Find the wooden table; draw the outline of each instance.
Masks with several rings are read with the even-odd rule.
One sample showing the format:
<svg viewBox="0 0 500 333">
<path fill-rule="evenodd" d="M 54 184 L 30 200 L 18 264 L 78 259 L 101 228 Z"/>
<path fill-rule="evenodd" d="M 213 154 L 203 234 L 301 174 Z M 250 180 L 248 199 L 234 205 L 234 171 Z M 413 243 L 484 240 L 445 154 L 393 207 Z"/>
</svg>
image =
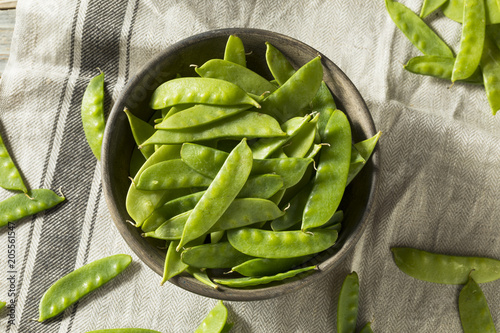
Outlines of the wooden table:
<svg viewBox="0 0 500 333">
<path fill-rule="evenodd" d="M 0 77 L 3 72 L 7 63 L 9 57 L 12 38 L 14 28 L 16 9 L 16 1 L 0 1 Z"/>
</svg>

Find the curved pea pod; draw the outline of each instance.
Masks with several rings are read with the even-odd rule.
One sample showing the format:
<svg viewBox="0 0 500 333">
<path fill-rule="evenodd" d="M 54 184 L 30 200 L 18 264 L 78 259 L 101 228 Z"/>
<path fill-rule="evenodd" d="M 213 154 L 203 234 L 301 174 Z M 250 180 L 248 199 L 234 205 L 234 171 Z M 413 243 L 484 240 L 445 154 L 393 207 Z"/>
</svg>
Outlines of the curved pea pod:
<svg viewBox="0 0 500 333">
<path fill-rule="evenodd" d="M 277 118 L 280 122 L 284 122 L 298 114 L 308 106 L 315 96 L 321 84 L 323 76 L 323 69 L 320 57 L 316 57 L 298 70 L 279 88 L 269 95 L 261 104 L 262 105 L 261 112 L 272 115 Z"/>
<path fill-rule="evenodd" d="M 294 277 L 302 273 L 316 271 L 318 267 L 314 266 L 310 266 L 302 268 L 288 271 L 271 276 L 255 277 L 248 277 L 228 279 L 214 279 L 214 282 L 230 287 L 236 288 L 240 288 L 271 283 L 271 282 L 280 281 L 285 279 Z"/>
<path fill-rule="evenodd" d="M 465 333 L 496 333 L 496 331 L 492 317 L 485 297 L 479 285 L 475 282 L 473 278 L 469 277 L 467 284 L 462 289 L 459 295 L 459 312 L 462 326 Z"/>
<path fill-rule="evenodd" d="M 302 221 L 302 230 L 308 230 L 325 224 L 333 215 L 337 209 L 341 201 L 346 185 L 350 166 L 351 152 L 351 131 L 349 121 L 343 112 L 336 110 L 332 115 L 325 129 L 325 133 L 324 142 L 330 145 L 322 148 L 316 174 L 314 180 L 312 191 L 304 210 Z"/>
<path fill-rule="evenodd" d="M 493 115 L 495 115 L 500 108 L 500 50 L 494 42 L 489 36 L 486 36 L 481 61 L 481 65 L 483 76 L 483 80 L 489 104 Z"/>
<path fill-rule="evenodd" d="M 445 16 L 457 22 L 461 23 L 463 22 L 464 4 L 464 0 L 447 0 L 441 7 L 442 10 Z M 485 13 L 486 23 L 487 25 L 500 23 L 500 9 L 498 5 L 497 0 L 485 0 Z"/>
<path fill-rule="evenodd" d="M 176 247 L 178 246 L 179 242 L 178 240 L 174 240 L 169 243 L 166 255 L 164 265 L 164 270 L 162 280 L 159 285 L 163 285 L 167 281 L 173 277 L 178 275 L 187 270 L 190 267 L 181 260 L 181 253 L 176 251 Z M 201 245 L 204 240 L 204 236 L 189 243 L 190 246 L 194 246 Z"/>
<path fill-rule="evenodd" d="M 226 44 L 224 56 L 224 60 L 232 62 L 240 65 L 246 67 L 246 56 L 244 47 L 243 43 L 240 38 L 234 35 L 230 35 Z"/>
<path fill-rule="evenodd" d="M 282 53 L 272 45 L 266 41 L 266 60 L 268 67 L 276 81 L 280 86 L 284 84 L 296 71 L 290 63 Z"/>
<path fill-rule="evenodd" d="M 275 195 L 278 191 L 284 187 L 283 179 L 280 175 L 276 174 L 264 174 L 260 175 L 250 175 L 247 181 L 239 193 L 237 197 L 242 198 L 253 198 L 268 199 Z"/>
<path fill-rule="evenodd" d="M 90 292 L 103 285 L 115 277 L 128 267 L 132 260 L 131 256 L 124 254 L 118 254 L 97 260 L 79 268 L 63 277 L 54 283 L 45 293 L 40 301 L 39 310 L 39 320 L 40 322 L 53 317 L 64 311 L 68 307 Z"/>
<path fill-rule="evenodd" d="M 153 126 L 132 114 L 126 107 L 124 111 L 127 115 L 133 136 L 137 146 L 139 146 L 154 134 L 155 130 Z M 154 152 L 154 146 L 147 146 L 140 150 L 146 159 L 150 157 Z"/>
<path fill-rule="evenodd" d="M 206 244 L 190 247 L 181 252 L 181 260 L 186 264 L 192 267 L 201 268 L 217 269 L 218 268 L 230 268 L 240 264 L 252 258 L 252 257 L 242 253 L 233 248 L 229 242 L 220 242 L 213 244 Z"/>
<path fill-rule="evenodd" d="M 93 153 L 99 161 L 100 159 L 102 142 L 105 125 L 104 106 L 104 73 L 102 73 L 91 79 L 85 91 L 82 99 L 81 114 L 83 127 L 87 141 Z"/>
<path fill-rule="evenodd" d="M 289 258 L 275 259 L 261 258 L 257 258 L 251 259 L 231 268 L 231 270 L 240 274 L 244 276 L 250 277 L 265 276 L 273 275 L 281 273 L 291 269 L 305 262 L 311 258 L 311 256 L 302 256 L 304 257 Z"/>
<path fill-rule="evenodd" d="M 271 222 L 271 228 L 275 231 L 281 231 L 286 230 L 298 223 L 302 220 L 302 215 L 312 189 L 312 183 L 310 183 L 300 191 L 290 200 L 289 204 L 289 208 L 286 210 L 284 215 L 276 219 Z"/>
<path fill-rule="evenodd" d="M 218 289 L 219 286 L 212 281 L 209 277 L 205 270 L 188 266 L 187 270 L 186 271 L 196 279 L 206 285 L 215 289 Z"/>
<path fill-rule="evenodd" d="M 443 284 L 467 284 L 469 273 L 477 283 L 484 283 L 496 280 L 500 277 L 500 261 L 495 259 L 476 257 L 452 256 L 432 253 L 421 250 L 410 248 L 390 248 L 393 253 L 395 262 L 399 269 L 408 275 L 420 280 Z"/>
<path fill-rule="evenodd" d="M 253 160 L 251 151 L 247 144 L 245 138 L 231 152 L 216 176 L 205 193 L 195 207 L 189 217 L 184 228 L 180 244 L 177 249 L 178 250 L 190 240 L 197 238 L 209 231 L 233 201 L 241 190 L 247 180 L 251 170 Z"/>
<path fill-rule="evenodd" d="M 213 243 L 217 243 L 223 239 L 225 235 L 225 231 L 215 231 L 210 233 L 210 242 Z"/>
<path fill-rule="evenodd" d="M 317 93 L 311 103 L 311 112 L 319 112 L 319 117 L 317 125 L 320 137 L 324 137 L 324 130 L 332 113 L 337 109 L 336 104 L 332 95 L 328 87 L 324 81 L 322 81 Z"/>
<path fill-rule="evenodd" d="M 353 272 L 346 276 L 342 285 L 338 301 L 337 314 L 337 333 L 354 333 L 355 331 L 358 311 L 359 291 L 359 279 L 356 272 Z"/>
<path fill-rule="evenodd" d="M 380 130 L 376 135 L 366 140 L 359 142 L 354 145 L 354 150 L 351 151 L 356 155 L 359 155 L 362 159 L 362 161 L 353 161 L 351 159 L 346 185 L 347 186 L 363 168 L 366 162 L 370 157 L 380 137 L 381 133 Z"/>
<path fill-rule="evenodd" d="M 288 188 L 297 184 L 303 177 L 309 165 L 313 162 L 313 158 L 277 158 L 275 159 L 254 160 L 252 170 L 252 174 L 262 174 L 275 173 L 281 176 L 283 181 L 283 187 Z"/>
<path fill-rule="evenodd" d="M 180 158 L 171 160 L 160 162 L 149 167 L 143 171 L 136 183 L 137 189 L 142 190 L 156 191 L 159 190 L 175 189 L 197 187 L 207 187 L 211 184 L 212 179 L 202 175 L 189 167 Z"/>
<path fill-rule="evenodd" d="M 451 81 L 453 69 L 455 62 L 455 58 L 435 56 L 419 56 L 410 59 L 406 65 L 404 65 L 404 69 L 415 74 L 425 75 L 448 80 Z M 475 84 L 483 84 L 483 79 L 481 69 L 479 68 L 470 76 L 462 81 L 465 82 Z"/>
<path fill-rule="evenodd" d="M 0 227 L 4 226 L 11 222 L 18 220 L 25 217 L 30 216 L 53 207 L 65 200 L 65 197 L 59 196 L 49 189 L 35 189 L 27 192 L 28 196 L 24 193 L 15 195 L 0 202 Z"/>
<path fill-rule="evenodd" d="M 318 120 L 320 115 L 318 114 L 302 128 L 300 129 L 298 133 L 289 140 L 288 144 L 282 147 L 284 152 L 285 156 L 292 157 L 305 157 L 309 151 L 313 144 L 317 131 L 317 126 Z"/>
<path fill-rule="evenodd" d="M 477 69 L 480 62 L 483 49 L 485 34 L 485 7 L 484 0 L 464 0 L 464 15 L 462 27 L 462 33 L 459 52 L 457 54 L 452 74 L 452 82 L 465 79 L 471 76 Z"/>
<path fill-rule="evenodd" d="M 234 248 L 241 252 L 251 256 L 265 258 L 290 258 L 304 256 L 320 252 L 327 249 L 336 243 L 338 235 L 336 230 L 317 229 L 310 233 L 306 233 L 301 231 L 280 231 L 276 232 L 272 231 L 250 228 L 239 228 L 241 229 L 229 230 L 227 233 L 229 241 Z"/>
<path fill-rule="evenodd" d="M 320 152 L 322 145 L 320 144 L 314 144 L 307 153 L 304 157 L 306 158 L 310 158 L 314 159 L 316 155 Z"/>
<path fill-rule="evenodd" d="M 222 301 L 218 301 L 215 307 L 211 310 L 207 316 L 197 328 L 194 333 L 218 333 L 223 331 L 227 323 L 228 312 L 226 307 L 223 305 Z"/>
<path fill-rule="evenodd" d="M 171 115 L 172 116 L 167 117 L 160 123 L 155 126 L 156 129 L 186 129 L 209 124 L 216 122 L 237 114 L 250 108 L 250 105 L 236 106 L 208 105 L 204 104 L 199 104 L 194 106 Z"/>
<path fill-rule="evenodd" d="M 443 40 L 419 17 L 411 10 L 402 4 L 391 0 L 385 0 L 387 10 L 391 18 L 398 28 L 403 32 L 413 45 L 426 55 L 430 55 L 448 57 L 454 57 L 453 53 Z"/>
<path fill-rule="evenodd" d="M 371 323 L 369 322 L 358 332 L 361 333 L 373 333 L 373 331 L 371 327 Z"/>
<path fill-rule="evenodd" d="M 0 165 L 2 166 L 0 169 L 0 186 L 5 189 L 10 190 L 14 190 L 21 191 L 27 194 L 27 189 L 19 172 L 10 156 L 4 143 L 0 135 Z"/>
<path fill-rule="evenodd" d="M 195 70 L 201 77 L 218 79 L 230 82 L 238 86 L 248 93 L 259 95 L 266 93 L 270 93 L 276 90 L 276 87 L 266 79 L 246 67 L 229 61 L 218 59 L 211 59 L 201 66 L 195 69 Z"/>
<path fill-rule="evenodd" d="M 187 104 L 183 104 L 177 105 L 170 107 L 164 108 L 160 111 L 162 111 L 162 117 L 163 119 L 168 118 L 174 115 L 175 114 L 199 104 L 195 104 L 189 103 Z"/>
<path fill-rule="evenodd" d="M 442 6 L 447 0 L 424 0 L 421 10 L 420 17 L 424 18 Z"/>
<path fill-rule="evenodd" d="M 166 82 L 161 85 L 155 90 L 151 99 L 150 106 L 153 109 L 160 109 L 179 104 L 189 104 L 194 103 L 220 105 L 235 105 L 248 104 L 260 108 L 260 106 L 257 102 L 247 95 L 245 91 L 233 83 L 222 80 L 211 78 L 204 78 L 186 77 L 173 79 Z"/>
<path fill-rule="evenodd" d="M 275 119 L 267 115 L 261 113 L 250 111 L 243 111 L 228 118 L 223 122 L 218 122 L 214 124 L 210 124 L 190 129 L 170 130 L 157 130 L 154 135 L 147 140 L 143 145 L 158 144 L 181 144 L 185 142 L 193 142 L 217 139 L 239 139 L 246 138 L 248 139 L 266 137 L 275 137 L 286 136 Z"/>
<path fill-rule="evenodd" d="M 161 332 L 154 330 L 138 328 L 119 328 L 117 329 L 109 329 L 97 330 L 86 332 L 89 333 L 161 333 Z"/>
</svg>

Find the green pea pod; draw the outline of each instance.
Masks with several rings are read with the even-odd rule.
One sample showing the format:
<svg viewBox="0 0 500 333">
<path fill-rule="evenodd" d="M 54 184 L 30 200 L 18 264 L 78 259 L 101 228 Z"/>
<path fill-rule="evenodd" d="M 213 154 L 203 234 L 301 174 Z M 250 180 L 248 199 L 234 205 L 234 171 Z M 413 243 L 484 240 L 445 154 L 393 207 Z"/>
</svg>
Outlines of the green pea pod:
<svg viewBox="0 0 500 333">
<path fill-rule="evenodd" d="M 311 112 L 319 112 L 318 127 L 318 132 L 321 138 L 324 136 L 324 130 L 332 113 L 337 109 L 336 104 L 330 91 L 328 87 L 324 81 L 323 81 L 316 95 L 311 103 Z"/>
<path fill-rule="evenodd" d="M 359 291 L 359 279 L 356 272 L 353 272 L 346 276 L 342 285 L 338 301 L 337 314 L 337 333 L 354 333 L 355 331 L 358 311 Z"/>
<path fill-rule="evenodd" d="M 298 132 L 293 138 L 291 138 L 287 145 L 282 147 L 284 152 L 285 156 L 290 157 L 305 157 L 309 151 L 313 144 L 315 139 L 318 120 L 320 115 L 318 114 L 302 128 Z"/>
<path fill-rule="evenodd" d="M 249 138 L 247 139 L 266 137 L 275 137 L 286 136 L 275 119 L 267 115 L 261 113 L 249 111 L 244 111 L 227 118 L 225 122 L 206 125 L 186 130 L 157 130 L 154 135 L 147 140 L 143 145 L 158 144 L 181 144 L 185 142 L 193 142 L 217 139 L 236 139 Z"/>
<path fill-rule="evenodd" d="M 223 239 L 225 235 L 225 231 L 223 229 L 222 231 L 218 231 L 212 232 L 210 234 L 210 242 L 213 244 L 217 243 Z"/>
<path fill-rule="evenodd" d="M 455 58 L 442 57 L 438 56 L 419 56 L 410 59 L 404 67 L 407 71 L 417 74 L 435 77 L 451 81 L 453 69 L 455 62 Z M 480 68 L 477 68 L 475 72 L 469 77 L 462 81 L 465 82 L 475 84 L 483 84 L 483 76 Z"/>
<path fill-rule="evenodd" d="M 184 228 L 180 244 L 177 249 L 178 250 L 190 240 L 197 238 L 209 231 L 211 227 L 215 224 L 239 193 L 246 182 L 251 171 L 253 159 L 251 151 L 244 138 L 229 155 L 218 173 L 203 196 L 193 210 L 188 219 Z"/>
<path fill-rule="evenodd" d="M 249 277 L 226 279 L 214 279 L 214 282 L 230 287 L 236 288 L 240 288 L 271 283 L 272 282 L 279 281 L 297 276 L 299 274 L 307 272 L 316 271 L 318 267 L 314 266 L 309 266 L 302 268 L 288 271 L 283 273 L 279 273 L 275 275 L 271 276 L 257 277 Z"/>
<path fill-rule="evenodd" d="M 226 323 L 224 327 L 220 333 L 229 333 L 232 328 L 234 325 L 234 323 Z"/>
<path fill-rule="evenodd" d="M 460 45 L 460 50 L 457 55 L 452 74 L 452 82 L 465 79 L 471 76 L 477 69 L 479 65 L 483 51 L 484 40 L 485 36 L 485 13 L 484 0 L 464 0 L 464 17 L 462 27 L 462 33 Z"/>
<path fill-rule="evenodd" d="M 286 230 L 302 220 L 302 215 L 312 189 L 313 184 L 310 183 L 300 191 L 290 200 L 289 207 L 286 211 L 284 215 L 276 219 L 271 222 L 271 228 L 275 231 L 281 231 Z"/>
<path fill-rule="evenodd" d="M 128 267 L 132 260 L 131 256 L 124 254 L 118 254 L 97 260 L 79 268 L 63 277 L 54 283 L 45 293 L 40 301 L 39 310 L 39 320 L 40 322 L 53 317 L 62 312 L 71 305 L 90 292 L 103 285 L 115 277 Z"/>
<path fill-rule="evenodd" d="M 464 332 L 465 333 L 496 333 L 496 331 L 492 317 L 485 297 L 479 285 L 475 282 L 473 278 L 469 277 L 467 284 L 462 289 L 459 295 L 459 310 L 461 322 Z"/>
<path fill-rule="evenodd" d="M 268 276 L 277 274 L 282 273 L 291 269 L 305 262 L 311 258 L 311 256 L 303 256 L 303 257 L 276 259 L 257 258 L 251 259 L 231 268 L 231 270 L 245 276 L 249 277 Z"/>
<path fill-rule="evenodd" d="M 399 269 L 408 275 L 420 280 L 443 284 L 465 284 L 468 280 L 469 273 L 474 280 L 479 283 L 484 283 L 496 280 L 500 277 L 500 261 L 495 259 L 476 257 L 452 256 L 432 253 L 416 249 L 408 248 L 392 248 L 395 262 Z"/>
<path fill-rule="evenodd" d="M 321 84 L 323 76 L 323 68 L 321 62 L 321 58 L 318 56 L 303 66 L 296 72 L 279 88 L 272 93 L 261 103 L 262 107 L 261 112 L 271 115 L 277 118 L 280 122 L 284 122 L 297 115 L 308 106 L 315 96 Z"/>
<path fill-rule="evenodd" d="M 163 121 L 155 126 L 156 129 L 186 129 L 209 124 L 216 122 L 246 110 L 252 107 L 247 105 L 239 106 L 227 106 L 211 105 L 199 104 L 190 108 L 183 110 L 165 118 Z"/>
<path fill-rule="evenodd" d="M 494 42 L 489 36 L 486 36 L 485 41 L 484 48 L 481 60 L 481 66 L 483 74 L 483 80 L 489 104 L 493 115 L 495 115 L 500 108 L 500 50 Z"/>
<path fill-rule="evenodd" d="M 376 145 L 381 134 L 380 130 L 376 135 L 366 140 L 359 142 L 354 145 L 355 150 L 353 150 L 363 158 L 363 162 L 351 162 L 349 167 L 349 171 L 347 179 L 346 186 L 350 184 L 350 183 L 361 170 L 364 166 L 366 162 L 370 157 Z"/>
<path fill-rule="evenodd" d="M 430 55 L 448 57 L 454 57 L 453 53 L 443 40 L 419 17 L 411 10 L 402 4 L 391 0 L 385 0 L 387 10 L 391 18 L 399 29 L 404 33 L 413 45 L 417 47 L 420 51 L 426 55 Z"/>
<path fill-rule="evenodd" d="M 217 333 L 221 332 L 224 328 L 226 324 L 228 313 L 227 308 L 223 305 L 222 301 L 218 301 L 215 307 L 211 310 L 207 316 L 198 327 L 194 333 Z"/>
<path fill-rule="evenodd" d="M 324 142 L 331 146 L 322 148 L 312 191 L 304 210 L 302 222 L 302 230 L 305 231 L 323 225 L 333 216 L 339 205 L 345 189 L 350 166 L 351 152 L 351 131 L 349 121 L 343 112 L 336 110 L 332 115 L 325 129 Z"/>
<path fill-rule="evenodd" d="M 313 162 L 313 158 L 272 158 L 274 159 L 254 160 L 252 171 L 252 174 L 262 174 L 275 173 L 281 176 L 283 181 L 283 188 L 289 188 L 297 184 L 303 177 L 309 165 Z"/>
<path fill-rule="evenodd" d="M 269 69 L 279 85 L 282 86 L 296 71 L 290 63 L 284 56 L 281 52 L 272 45 L 266 41 L 266 61 Z"/>
<path fill-rule="evenodd" d="M 0 169 L 0 186 L 5 189 L 10 190 L 14 190 L 21 191 L 25 193 L 28 191 L 19 172 L 10 156 L 1 136 L 0 137 L 0 165 L 2 166 Z"/>
<path fill-rule="evenodd" d="M 49 189 L 36 189 L 28 191 L 27 195 L 23 193 L 12 196 L 0 202 L 0 228 L 11 222 L 18 220 L 25 217 L 30 216 L 53 207 L 65 200 L 65 197 L 59 196 Z"/>
<path fill-rule="evenodd" d="M 160 286 L 173 277 L 178 275 L 187 270 L 190 267 L 181 260 L 181 252 L 177 252 L 176 248 L 180 242 L 175 240 L 170 242 L 165 259 L 164 266 L 164 271 L 162 280 Z M 201 245 L 204 240 L 204 236 L 189 243 L 189 246 L 194 246 Z"/>
<path fill-rule="evenodd" d="M 187 248 L 181 253 L 181 260 L 186 264 L 192 267 L 200 268 L 217 269 L 230 268 L 253 258 L 240 252 L 233 248 L 229 242 L 220 242 L 213 244 L 205 244 Z"/>
<path fill-rule="evenodd" d="M 320 144 L 314 144 L 307 153 L 304 157 L 306 158 L 310 158 L 314 159 L 315 156 L 320 152 L 322 145 Z"/>
<path fill-rule="evenodd" d="M 442 6 L 447 0 L 424 0 L 424 2 L 421 9 L 420 18 L 424 18 Z"/>
<path fill-rule="evenodd" d="M 104 106 L 104 73 L 102 73 L 91 79 L 84 93 L 82 101 L 81 114 L 83 127 L 87 141 L 93 153 L 99 161 L 100 160 L 102 143 L 105 125 Z"/>
<path fill-rule="evenodd" d="M 371 327 L 371 323 L 369 322 L 358 332 L 361 333 L 373 333 L 373 331 Z"/>
<path fill-rule="evenodd" d="M 187 270 L 186 271 L 190 274 L 197 280 L 210 287 L 217 289 L 219 286 L 213 282 L 212 281 L 204 270 L 188 266 Z"/>
<path fill-rule="evenodd" d="M 241 190 L 238 194 L 237 198 L 253 198 L 268 199 L 278 192 L 284 185 L 283 179 L 280 175 L 276 174 L 263 174 L 261 175 L 250 175 L 247 181 Z"/>
<path fill-rule="evenodd" d="M 126 107 L 124 111 L 127 115 L 133 136 L 137 146 L 139 146 L 154 134 L 155 130 L 153 126 L 132 114 Z M 140 150 L 146 159 L 150 157 L 154 152 L 154 146 L 147 146 Z"/>
<path fill-rule="evenodd" d="M 107 329 L 97 330 L 86 332 L 89 333 L 161 333 L 161 332 L 154 330 L 138 328 L 119 328 L 117 329 Z"/>
<path fill-rule="evenodd" d="M 153 93 L 150 105 L 151 109 L 160 109 L 179 104 L 189 104 L 194 103 L 220 105 L 235 105 L 248 104 L 260 108 L 260 105 L 235 84 L 222 80 L 210 78 L 204 78 L 186 77 L 173 79 L 166 82 L 159 86 Z"/>
<path fill-rule="evenodd" d="M 290 258 L 304 256 L 320 252 L 327 249 L 336 243 L 338 233 L 334 230 L 315 229 L 312 233 L 307 233 L 300 231 L 279 231 L 277 232 L 265 230 L 249 228 L 232 229 L 227 232 L 228 239 L 232 246 L 241 252 L 251 256 L 265 258 Z"/>
<path fill-rule="evenodd" d="M 445 16 L 457 22 L 461 23 L 463 22 L 464 4 L 464 0 L 447 0 L 441 7 L 442 10 Z M 486 23 L 487 25 L 500 23 L 500 8 L 498 5 L 497 0 L 485 0 L 485 11 Z"/>
<path fill-rule="evenodd" d="M 276 90 L 276 87 L 266 79 L 253 71 L 245 67 L 232 62 L 219 59 L 211 59 L 201 66 L 195 69 L 195 70 L 201 77 L 218 79 L 230 82 L 238 86 L 248 93 L 259 95 L 266 93 L 270 93 Z"/>
<path fill-rule="evenodd" d="M 246 56 L 244 46 L 240 38 L 234 35 L 230 35 L 226 44 L 224 56 L 224 60 L 232 62 L 242 66 L 246 67 Z"/>
</svg>

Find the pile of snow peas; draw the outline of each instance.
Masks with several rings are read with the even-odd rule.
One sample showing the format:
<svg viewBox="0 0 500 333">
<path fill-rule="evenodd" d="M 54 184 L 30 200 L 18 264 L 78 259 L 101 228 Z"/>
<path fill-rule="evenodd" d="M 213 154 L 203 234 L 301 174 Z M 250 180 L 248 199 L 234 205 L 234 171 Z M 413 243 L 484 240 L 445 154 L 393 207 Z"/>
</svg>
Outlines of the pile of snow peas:
<svg viewBox="0 0 500 333">
<path fill-rule="evenodd" d="M 162 283 L 185 271 L 214 289 L 221 285 L 238 288 L 260 285 L 314 272 L 317 267 L 307 263 L 312 257 L 334 245 L 340 232 L 343 212 L 338 209 L 346 187 L 359 172 L 372 153 L 380 134 L 361 142 L 353 144 L 350 124 L 346 115 L 339 110 L 323 78 L 323 68 L 319 55 L 296 70 L 279 50 L 267 42 L 266 61 L 274 79 L 269 80 L 246 67 L 246 56 L 243 42 L 236 36 L 229 36 L 223 59 L 211 59 L 194 70 L 193 77 L 178 77 L 163 83 L 153 93 L 149 106 L 156 112 L 148 123 L 125 109 L 136 144 L 130 163 L 131 184 L 126 199 L 126 208 L 136 227 L 141 229 L 144 237 L 165 241 L 167 249 Z M 225 278 L 213 278 L 211 270 L 226 270 Z"/>
<path fill-rule="evenodd" d="M 410 59 L 404 68 L 413 73 L 432 76 L 453 81 L 460 81 L 473 84 L 483 84 L 485 89 L 487 98 L 493 115 L 500 109 L 500 6 L 498 1 L 484 0 L 424 0 L 420 17 L 404 5 L 392 0 L 385 0 L 387 11 L 396 25 L 424 55 Z M 459 52 L 455 55 L 449 47 L 422 19 L 439 8 L 443 11 L 444 15 L 462 24 L 462 32 Z"/>
</svg>

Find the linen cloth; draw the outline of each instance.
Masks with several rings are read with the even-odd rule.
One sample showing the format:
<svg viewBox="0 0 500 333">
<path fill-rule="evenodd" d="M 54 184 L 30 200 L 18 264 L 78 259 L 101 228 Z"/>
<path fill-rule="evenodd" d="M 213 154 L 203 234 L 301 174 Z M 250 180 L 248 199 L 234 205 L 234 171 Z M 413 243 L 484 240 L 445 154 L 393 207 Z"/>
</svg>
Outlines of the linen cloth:
<svg viewBox="0 0 500 333">
<path fill-rule="evenodd" d="M 487 256 L 500 259 L 500 242 L 498 198 L 500 194 L 500 118 L 492 116 L 482 87 L 449 82 L 406 72 L 401 65 L 419 53 L 389 18 L 382 0 L 370 1 L 306 0 L 249 0 L 245 1 L 139 0 L 108 1 L 98 0 L 19 0 L 11 55 L 0 85 L 0 131 L 29 188 L 61 189 L 68 201 L 59 207 L 15 224 L 15 268 L 9 268 L 7 250 L 8 230 L 0 230 L 0 300 L 15 302 L 14 319 L 8 323 L 10 311 L 0 312 L 0 332 L 84 332 L 97 329 L 125 327 L 151 328 L 164 332 L 193 332 L 217 301 L 199 296 L 168 283 L 159 287 L 160 278 L 135 256 L 122 239 L 111 220 L 103 195 L 100 168 L 85 140 L 80 117 L 80 104 L 84 89 L 99 68 L 105 72 L 108 111 L 128 80 L 150 59 L 170 45 L 194 34 L 218 28 L 247 27 L 271 30 L 294 37 L 319 50 L 339 66 L 359 89 L 371 112 L 378 130 L 383 132 L 379 145 L 381 165 L 378 191 L 368 226 L 356 247 L 336 271 L 314 284 L 280 298 L 253 302 L 225 302 L 229 310 L 229 321 L 236 323 L 231 332 L 335 332 L 338 293 L 344 277 L 352 271 L 358 272 L 360 279 L 360 302 L 358 329 L 369 320 L 375 332 L 462 332 L 457 306 L 460 286 L 438 285 L 417 280 L 405 275 L 395 266 L 390 250 L 390 246 L 408 246 L 446 254 Z M 42 324 L 32 320 L 38 318 L 38 303 L 45 290 L 60 277 L 89 262 L 116 253 L 130 253 L 134 260 L 126 272 L 66 310 L 63 315 Z M 437 13 L 425 19 L 456 52 L 459 45 L 462 26 Z M 481 285 L 496 323 L 500 325 L 500 281 Z M 420 12 L 421 0 L 400 0 L 414 11 Z M 9 296 L 11 274 L 14 270 L 14 296 Z M 0 190 L 0 200 L 12 196 L 11 192 Z"/>
</svg>

